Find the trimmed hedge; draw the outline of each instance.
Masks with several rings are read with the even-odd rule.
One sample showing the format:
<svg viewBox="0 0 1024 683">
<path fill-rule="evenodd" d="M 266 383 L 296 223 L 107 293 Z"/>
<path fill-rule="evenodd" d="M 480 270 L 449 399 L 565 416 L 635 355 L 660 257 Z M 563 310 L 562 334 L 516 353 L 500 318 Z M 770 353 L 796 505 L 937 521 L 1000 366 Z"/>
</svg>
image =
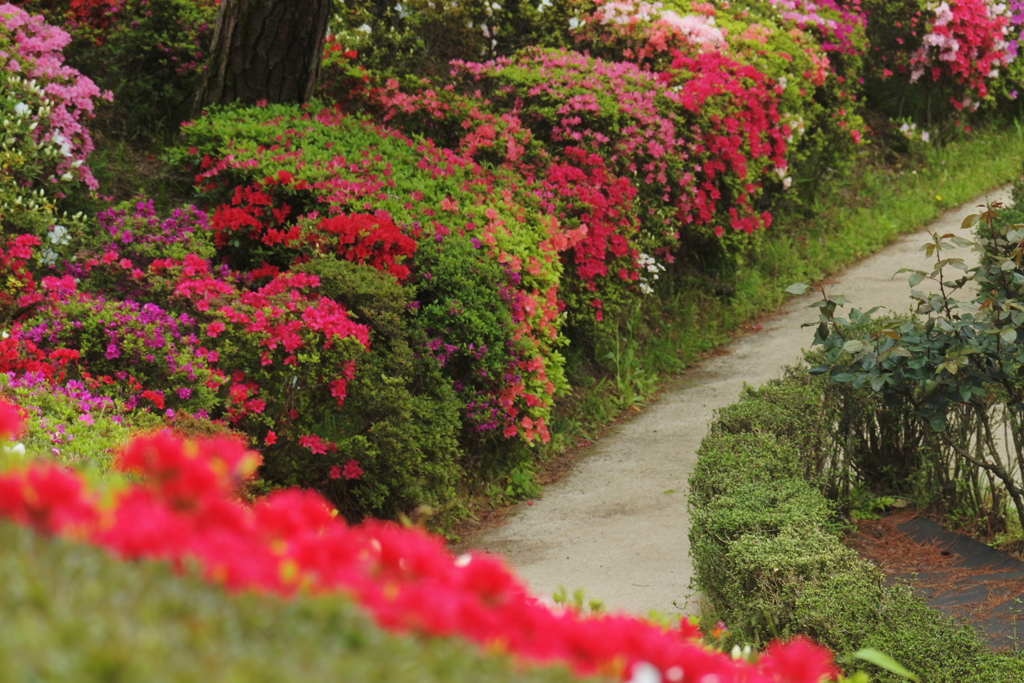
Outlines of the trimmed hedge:
<svg viewBox="0 0 1024 683">
<path fill-rule="evenodd" d="M 524 667 L 499 654 L 484 656 L 471 645 L 450 639 L 397 636 L 382 631 L 352 603 L 336 597 L 303 597 L 288 601 L 252 594 L 232 595 L 195 577 L 177 577 L 167 565 L 146 562 L 128 563 L 116 560 L 100 550 L 42 536 L 23 528 L 2 522 L 0 532 L 0 611 L 4 616 L 4 628 L 0 632 L 0 681 L 146 682 L 185 681 L 293 681 L 487 681 L 577 681 L 567 669 Z"/>
<path fill-rule="evenodd" d="M 804 633 L 831 649 L 839 658 L 868 646 L 891 656 L 929 683 L 948 682 L 1008 683 L 1024 680 L 1024 658 L 990 652 L 980 641 L 976 631 L 932 610 L 906 586 L 886 587 L 881 573 L 842 544 L 836 506 L 821 493 L 829 484 L 822 472 L 841 446 L 833 436 L 839 432 L 840 408 L 822 380 L 795 368 L 783 378 L 758 388 L 746 388 L 739 402 L 722 410 L 698 450 L 698 463 L 690 481 L 691 546 L 696 586 L 707 600 L 703 619 L 727 624 L 726 639 L 760 645 L 774 638 Z M 878 681 L 903 680 L 886 672 L 877 671 Z"/>
</svg>

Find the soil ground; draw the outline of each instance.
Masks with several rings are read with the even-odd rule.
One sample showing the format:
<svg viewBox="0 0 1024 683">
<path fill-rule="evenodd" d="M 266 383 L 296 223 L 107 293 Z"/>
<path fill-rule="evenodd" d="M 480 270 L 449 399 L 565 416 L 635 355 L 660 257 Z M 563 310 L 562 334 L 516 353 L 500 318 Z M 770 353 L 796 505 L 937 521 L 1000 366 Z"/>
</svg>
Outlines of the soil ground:
<svg viewBox="0 0 1024 683">
<path fill-rule="evenodd" d="M 756 386 L 780 375 L 784 367 L 799 363 L 814 334 L 802 324 L 816 322 L 816 310 L 807 307 L 820 298 L 820 292 L 797 297 L 667 385 L 656 400 L 644 410 L 615 424 L 595 443 L 573 456 L 571 468 L 545 488 L 541 499 L 520 503 L 502 519 L 468 535 L 460 547 L 501 554 L 537 596 L 551 596 L 558 588 L 582 589 L 587 597 L 601 599 L 608 610 L 644 615 L 652 611 L 670 615 L 698 613 L 699 602 L 689 585 L 694 572 L 689 555 L 687 495 L 688 479 L 696 461 L 696 451 L 716 410 L 737 401 L 744 384 Z M 844 294 L 850 306 L 865 310 L 878 305 L 900 314 L 910 310 L 906 275 L 894 275 L 901 267 L 931 268 L 921 249 L 930 232 L 961 234 L 962 219 L 987 201 L 1010 201 L 1006 187 L 947 211 L 940 219 L 831 278 L 826 288 L 830 295 Z M 970 259 L 970 252 L 942 254 Z"/>
</svg>

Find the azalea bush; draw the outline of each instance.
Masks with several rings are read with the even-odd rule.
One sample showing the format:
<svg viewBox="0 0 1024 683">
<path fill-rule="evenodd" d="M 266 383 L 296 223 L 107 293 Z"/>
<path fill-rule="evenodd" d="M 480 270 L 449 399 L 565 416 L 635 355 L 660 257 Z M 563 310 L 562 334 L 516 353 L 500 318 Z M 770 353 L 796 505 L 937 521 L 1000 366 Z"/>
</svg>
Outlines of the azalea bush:
<svg viewBox="0 0 1024 683">
<path fill-rule="evenodd" d="M 587 319 L 600 321 L 610 309 L 616 318 L 640 293 L 641 257 L 668 263 L 706 249 L 726 229 L 752 233 L 771 219 L 753 204 L 760 192 L 759 170 L 784 163 L 784 132 L 765 81 L 752 71 L 730 71 L 732 64 L 700 56 L 692 63 L 682 56 L 673 81 L 627 62 L 610 62 L 563 50 L 526 50 L 509 59 L 453 65 L 454 83 L 444 86 L 425 82 L 408 91 L 393 81 L 381 95 L 390 123 L 435 138 L 482 162 L 517 171 L 535 183 L 545 211 L 578 236 L 564 260 L 571 274 L 563 291 L 573 325 L 587 325 Z M 723 108 L 721 120 L 710 115 L 713 105 L 701 108 L 708 99 Z M 748 126 L 743 136 L 726 135 L 725 126 Z M 716 145 L 723 147 L 720 157 L 711 151 Z"/>
<path fill-rule="evenodd" d="M 1006 79 L 1003 69 L 1014 62 L 1015 56 L 1007 40 L 1013 10 L 1007 4 L 981 0 L 955 0 L 951 2 L 926 3 L 913 0 L 891 3 L 870 0 L 862 4 L 868 17 L 868 36 L 881 68 L 868 73 L 867 89 L 872 106 L 895 118 L 910 116 L 915 122 L 931 127 L 944 127 L 949 120 L 956 121 L 993 98 L 990 89 L 1001 78 Z M 1009 96 L 1011 88 L 997 87 L 996 91 Z"/>
<path fill-rule="evenodd" d="M 778 177 L 765 179 L 776 193 L 795 182 L 808 198 L 823 175 L 849 166 L 865 129 L 855 109 L 866 42 L 863 15 L 828 4 L 737 2 L 718 9 L 710 3 L 693 2 L 647 3 L 612 2 L 596 4 L 592 11 L 581 14 L 573 34 L 578 48 L 614 60 L 626 59 L 674 77 L 680 55 L 701 62 L 731 63 L 756 71 L 758 78 L 772 86 L 769 95 L 788 130 L 786 162 L 775 167 Z M 709 102 L 705 114 L 712 119 L 723 116 L 720 103 Z M 729 94 L 735 105 L 742 107 L 752 100 L 734 90 Z M 716 73 L 710 63 L 706 73 Z M 702 87 L 697 81 L 688 87 Z"/>
<path fill-rule="evenodd" d="M 185 128 L 185 145 L 174 157 L 191 164 L 204 199 L 214 207 L 212 222 L 222 252 L 237 269 L 284 269 L 307 262 L 310 253 L 326 253 L 388 273 L 414 293 L 406 313 L 408 324 L 421 330 L 428 340 L 428 348 L 462 400 L 467 435 L 474 441 L 480 438 L 548 440 L 547 423 L 554 395 L 563 385 L 558 289 L 562 276 L 558 254 L 579 237 L 541 214 L 521 180 L 487 171 L 464 156 L 314 104 L 306 108 L 272 106 L 222 110 Z"/>
<path fill-rule="evenodd" d="M 347 486 L 332 485 L 340 508 L 353 517 L 369 514 L 394 515 L 425 501 L 438 504 L 453 496 L 423 495 L 432 476 L 416 465 L 417 454 L 433 452 L 427 445 L 393 461 L 360 462 L 361 451 L 349 448 L 339 453 L 338 440 L 357 436 L 335 426 L 335 416 L 345 404 L 348 384 L 370 343 L 368 328 L 352 321 L 344 306 L 319 292 L 320 277 L 310 272 L 275 272 L 257 280 L 214 264 L 214 236 L 204 213 L 188 206 L 167 217 L 157 216 L 150 200 L 141 199 L 100 213 L 100 232 L 90 240 L 70 245 L 64 259 L 51 266 L 59 275 L 44 275 L 29 307 L 13 320 L 0 343 L 0 370 L 9 373 L 12 386 L 49 386 L 54 393 L 68 392 L 73 385 L 103 400 L 101 411 L 142 424 L 161 418 L 186 429 L 200 429 L 211 420 L 243 433 L 267 454 L 266 483 L 325 487 L 336 478 Z M 80 420 L 94 420 L 93 410 L 82 410 Z M 25 260 L 31 259 L 31 246 L 23 246 Z M 347 466 L 347 476 L 332 476 Z M 365 482 L 364 495 L 353 488 Z M 458 474 L 454 467 L 446 482 Z"/>
<path fill-rule="evenodd" d="M 111 472 L 117 451 L 137 429 L 163 424 L 159 417 L 127 412 L 122 402 L 110 396 L 103 383 L 88 377 L 81 380 L 70 379 L 59 383 L 52 382 L 44 374 L 38 373 L 8 374 L 0 376 L 0 392 L 20 406 L 25 425 L 16 445 L 4 452 L 10 462 L 20 462 L 30 454 L 43 456 L 57 464 L 74 467 L 86 473 L 99 472 L 105 476 Z M 183 430 L 186 426 L 183 420 L 176 425 Z"/>
<path fill-rule="evenodd" d="M 71 39 L 66 32 L 8 3 L 0 6 L 0 103 L 5 113 L 0 126 L 0 218 L 5 233 L 30 233 L 42 239 L 59 220 L 67 226 L 78 226 L 78 219 L 62 216 L 61 201 L 69 192 L 95 190 L 97 183 L 86 161 L 94 146 L 86 123 L 93 115 L 97 100 L 110 97 L 110 93 L 102 91 L 93 81 L 65 63 L 63 51 Z"/>
<path fill-rule="evenodd" d="M 171 133 L 191 114 L 192 98 L 200 82 L 216 19 L 218 0 L 69 0 L 47 1 L 30 0 L 16 3 L 43 14 L 50 23 L 64 26 L 72 39 L 66 50 L 68 62 L 115 96 L 112 103 L 101 107 L 102 128 L 109 134 L 114 133 L 132 138 L 151 136 L 156 132 Z"/>
<path fill-rule="evenodd" d="M 680 681 L 700 681 L 711 675 L 721 681 L 818 683 L 837 674 L 829 652 L 800 637 L 787 643 L 772 643 L 762 655 L 735 659 L 701 644 L 702 633 L 687 618 L 671 630 L 625 614 L 584 616 L 573 610 L 553 609 L 534 599 L 499 559 L 481 555 L 449 556 L 441 540 L 420 531 L 378 521 L 352 527 L 333 517 L 328 506 L 315 494 L 298 490 L 278 491 L 250 506 L 239 503 L 234 492 L 259 463 L 259 456 L 228 436 L 189 441 L 166 430 L 136 436 L 119 451 L 116 468 L 130 476 L 106 491 L 89 486 L 78 473 L 44 462 L 20 464 L 0 474 L 0 515 L 43 533 L 66 536 L 97 545 L 126 560 L 149 558 L 168 562 L 179 571 L 190 568 L 232 591 L 251 590 L 288 597 L 303 592 L 351 595 L 381 627 L 397 632 L 463 638 L 485 649 L 498 646 L 524 663 L 565 664 L 578 675 L 600 674 L 625 680 L 642 675 Z M 0 431 L 9 438 L 21 433 L 21 419 L 14 405 L 1 403 Z"/>
<path fill-rule="evenodd" d="M 1021 50 L 1024 46 L 1024 2 L 1020 0 L 1010 0 L 1005 3 L 1006 9 L 1002 15 L 1006 18 L 1007 24 L 1004 30 L 1005 41 L 1003 65 L 998 71 L 998 76 L 989 86 L 989 90 L 994 98 L 1012 108 L 1015 104 L 1019 106 L 1021 96 L 1024 92 L 1024 55 Z"/>
</svg>

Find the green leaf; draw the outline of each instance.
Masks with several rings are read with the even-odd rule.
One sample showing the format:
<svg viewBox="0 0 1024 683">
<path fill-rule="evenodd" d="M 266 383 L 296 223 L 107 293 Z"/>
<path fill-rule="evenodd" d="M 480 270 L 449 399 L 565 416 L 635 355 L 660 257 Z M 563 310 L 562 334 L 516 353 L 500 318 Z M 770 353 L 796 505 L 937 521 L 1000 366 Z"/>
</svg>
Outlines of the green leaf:
<svg viewBox="0 0 1024 683">
<path fill-rule="evenodd" d="M 909 286 L 914 287 L 918 285 L 925 277 L 925 273 L 918 271 L 911 273 L 908 279 Z"/>
<path fill-rule="evenodd" d="M 961 225 L 961 230 L 968 230 L 976 225 L 979 219 L 979 214 L 971 214 L 965 217 Z"/>
<path fill-rule="evenodd" d="M 1000 266 L 1001 271 L 1011 271 L 1016 269 L 1016 264 L 1011 260 L 1005 260 Z"/>
<path fill-rule="evenodd" d="M 884 387 L 885 383 L 885 378 L 880 376 L 871 377 L 870 384 L 873 391 L 878 392 Z"/>
<path fill-rule="evenodd" d="M 856 378 L 854 374 L 850 373 L 838 373 L 831 377 L 832 380 L 838 382 L 851 382 Z"/>
<path fill-rule="evenodd" d="M 933 431 L 940 432 L 944 431 L 946 425 L 944 418 L 940 417 L 936 417 L 929 420 L 929 424 Z"/>
<path fill-rule="evenodd" d="M 816 334 L 818 338 L 823 341 L 828 339 L 829 335 L 829 329 L 827 325 L 823 322 L 819 324 Z"/>
<path fill-rule="evenodd" d="M 864 648 L 852 654 L 853 658 L 860 659 L 899 676 L 901 676 L 909 680 L 916 681 L 920 680 L 916 675 L 908 670 L 891 657 L 873 648 Z"/>
<path fill-rule="evenodd" d="M 1017 337 L 1017 333 L 1015 329 L 1011 328 L 1008 328 L 1001 331 L 999 336 L 1002 341 L 1007 344 L 1013 344 Z"/>
<path fill-rule="evenodd" d="M 796 295 L 801 295 L 806 294 L 810 290 L 810 286 L 806 284 L 802 283 L 794 283 L 785 289 L 785 292 Z"/>
<path fill-rule="evenodd" d="M 808 374 L 815 375 L 819 375 L 827 373 L 829 370 L 829 366 L 820 365 L 812 367 L 808 370 Z"/>
<path fill-rule="evenodd" d="M 843 351 L 847 353 L 854 354 L 863 351 L 865 347 L 864 341 L 855 339 L 847 341 L 843 345 Z"/>
</svg>

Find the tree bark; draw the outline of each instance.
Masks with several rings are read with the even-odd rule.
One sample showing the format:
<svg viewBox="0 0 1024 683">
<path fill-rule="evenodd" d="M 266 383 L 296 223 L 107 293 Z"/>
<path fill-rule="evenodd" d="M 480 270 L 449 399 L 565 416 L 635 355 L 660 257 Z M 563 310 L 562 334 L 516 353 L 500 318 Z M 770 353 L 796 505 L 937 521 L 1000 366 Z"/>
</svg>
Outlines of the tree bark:
<svg viewBox="0 0 1024 683">
<path fill-rule="evenodd" d="M 332 9 L 332 0 L 222 0 L 214 33 L 210 59 L 194 106 L 197 114 L 207 105 L 235 103 L 254 104 L 263 101 L 274 103 L 304 103 L 311 97 L 319 71 L 322 47 Z"/>
</svg>

